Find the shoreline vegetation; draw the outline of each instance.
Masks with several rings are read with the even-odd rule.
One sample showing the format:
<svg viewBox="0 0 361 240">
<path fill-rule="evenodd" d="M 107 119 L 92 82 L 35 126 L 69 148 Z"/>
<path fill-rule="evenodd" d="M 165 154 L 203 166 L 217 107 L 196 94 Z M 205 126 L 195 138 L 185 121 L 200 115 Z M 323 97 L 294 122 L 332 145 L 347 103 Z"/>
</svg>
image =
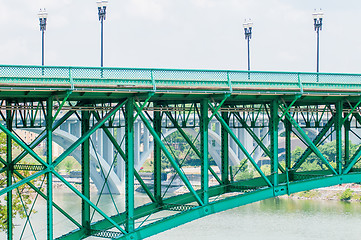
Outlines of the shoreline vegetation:
<svg viewBox="0 0 361 240">
<path fill-rule="evenodd" d="M 305 200 L 330 200 L 334 201 L 355 202 L 361 202 L 361 185 L 353 183 L 354 184 L 343 184 L 329 187 L 311 190 L 292 194 L 288 196 L 286 195 L 280 197 L 282 198 L 287 198 Z"/>
</svg>

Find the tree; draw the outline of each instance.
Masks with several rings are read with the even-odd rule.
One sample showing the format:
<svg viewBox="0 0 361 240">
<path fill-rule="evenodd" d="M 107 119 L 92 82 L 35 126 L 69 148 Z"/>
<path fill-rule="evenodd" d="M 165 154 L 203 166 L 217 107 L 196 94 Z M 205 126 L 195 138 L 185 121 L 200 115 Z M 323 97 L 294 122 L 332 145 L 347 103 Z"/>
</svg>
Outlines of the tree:
<svg viewBox="0 0 361 240">
<path fill-rule="evenodd" d="M 29 207 L 32 202 L 30 195 L 30 187 L 27 185 L 23 185 L 13 190 L 12 207 L 13 208 L 12 215 L 13 217 L 18 216 L 21 218 L 26 218 L 26 212 L 29 212 Z M 8 218 L 7 213 L 7 196 L 3 195 L 4 196 L 0 196 L 0 231 L 7 231 L 7 222 Z M 0 134 L 0 156 L 4 159 L 7 151 L 6 140 L 6 134 L 2 132 Z M 7 178 L 5 172 L 0 175 L 0 190 L 6 187 Z M 26 177 L 32 174 L 32 172 L 26 171 L 19 171 L 19 173 Z M 17 144 L 12 144 L 13 148 L 19 148 Z M 14 177 L 15 182 L 20 180 L 16 177 Z M 4 167 L 4 165 L 0 163 L 0 169 Z M 36 211 L 31 211 L 34 212 Z"/>
</svg>

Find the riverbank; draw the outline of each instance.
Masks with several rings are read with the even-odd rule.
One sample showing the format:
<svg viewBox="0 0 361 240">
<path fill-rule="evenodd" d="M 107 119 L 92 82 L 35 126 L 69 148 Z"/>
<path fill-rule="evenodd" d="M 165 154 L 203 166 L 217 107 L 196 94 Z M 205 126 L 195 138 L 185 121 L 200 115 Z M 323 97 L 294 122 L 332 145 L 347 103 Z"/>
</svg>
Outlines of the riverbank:
<svg viewBox="0 0 361 240">
<path fill-rule="evenodd" d="M 298 199 L 317 200 L 323 200 L 342 201 L 357 202 L 361 202 L 361 186 L 360 184 L 356 184 L 352 183 L 354 184 L 344 184 L 323 188 L 307 191 L 292 194 L 288 196 L 286 195 L 281 197 L 284 198 Z"/>
</svg>

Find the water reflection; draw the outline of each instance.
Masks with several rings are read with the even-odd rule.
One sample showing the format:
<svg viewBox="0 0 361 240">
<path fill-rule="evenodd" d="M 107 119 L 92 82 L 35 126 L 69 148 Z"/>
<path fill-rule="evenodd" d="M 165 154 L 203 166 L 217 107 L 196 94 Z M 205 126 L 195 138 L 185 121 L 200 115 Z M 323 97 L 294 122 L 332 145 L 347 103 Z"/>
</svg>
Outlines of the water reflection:
<svg viewBox="0 0 361 240">
<path fill-rule="evenodd" d="M 285 198 L 273 198 L 206 217 L 159 234 L 150 238 L 152 240 L 182 240 L 186 239 L 191 240 L 217 240 L 221 239 L 234 240 L 238 239 L 269 240 L 288 240 L 292 239 L 303 240 L 338 240 L 342 239 L 353 240 L 361 240 L 361 204 L 335 201 L 315 200 L 296 200 Z M 80 199 L 70 192 L 66 191 L 57 194 L 54 200 L 76 220 L 80 223 Z M 46 202 L 40 198 L 35 208 L 38 212 L 31 219 L 38 239 L 46 239 L 46 226 L 37 223 L 46 219 Z M 111 195 L 103 195 L 98 207 L 108 214 L 113 214 L 124 211 L 124 195 L 118 195 L 112 196 L 117 204 L 115 208 Z M 62 216 L 59 212 L 54 211 L 54 231 L 57 236 L 76 227 Z M 149 202 L 148 196 L 141 194 L 137 194 L 136 205 L 140 205 Z M 29 228 L 27 234 L 23 239 L 34 239 Z M 23 227 L 16 227 L 14 240 L 20 233 Z M 22 225 L 26 221 L 17 219 L 15 223 Z M 98 195 L 92 194 L 93 203 L 97 201 Z M 94 219 L 102 219 L 101 215 L 94 213 Z M 4 233 L 0 233 L 0 239 L 5 239 Z"/>
</svg>

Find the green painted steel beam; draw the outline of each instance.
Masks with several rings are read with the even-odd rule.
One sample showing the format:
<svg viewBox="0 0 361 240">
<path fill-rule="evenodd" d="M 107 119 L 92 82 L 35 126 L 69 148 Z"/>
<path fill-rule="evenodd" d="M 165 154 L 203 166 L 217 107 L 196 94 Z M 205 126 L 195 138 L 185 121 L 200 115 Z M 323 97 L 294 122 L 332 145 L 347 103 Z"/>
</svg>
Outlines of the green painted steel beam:
<svg viewBox="0 0 361 240">
<path fill-rule="evenodd" d="M 215 115 L 217 119 L 221 124 L 227 132 L 235 142 L 242 151 L 246 156 L 256 170 L 262 177 L 265 181 L 266 181 L 267 185 L 272 186 L 272 183 L 270 182 L 262 171 L 256 163 L 252 157 L 248 152 L 243 145 L 235 135 L 228 125 L 227 124 L 219 114 L 220 113 L 216 113 Z M 210 105 L 209 106 L 212 111 L 215 111 L 214 107 Z"/>
<path fill-rule="evenodd" d="M 271 140 L 270 144 L 271 160 L 271 182 L 274 187 L 277 187 L 279 183 L 278 180 L 278 170 L 279 166 L 278 153 L 278 131 L 279 119 L 280 119 L 278 115 L 278 105 L 279 105 L 277 100 L 275 100 L 271 102 L 270 107 L 270 136 Z M 284 112 L 288 113 L 287 111 Z"/>
<path fill-rule="evenodd" d="M 327 167 L 328 168 L 334 172 L 334 174 L 338 174 L 337 173 L 335 170 L 325 158 L 320 151 L 314 144 L 307 135 L 304 131 L 299 125 L 293 117 L 292 117 L 287 111 L 285 115 L 291 123 L 298 132 L 307 143 L 308 145 L 312 150 L 322 161 Z M 285 110 L 283 106 L 280 105 L 280 107 L 283 111 Z"/>
<path fill-rule="evenodd" d="M 335 122 L 336 142 L 336 165 L 336 169 L 339 174 L 342 174 L 343 163 L 342 142 L 342 126 L 344 121 L 343 120 L 342 112 L 343 108 L 343 103 L 342 101 L 338 101 L 335 105 L 336 112 L 335 117 Z"/>
<path fill-rule="evenodd" d="M 47 142 L 46 140 L 47 158 L 47 163 L 49 166 L 52 164 L 53 156 L 52 131 L 53 121 L 53 117 L 52 113 L 53 109 L 53 98 L 49 97 L 46 102 L 46 136 Z M 49 172 L 46 174 L 47 182 L 47 239 L 53 239 L 53 229 L 54 225 L 53 224 L 54 220 L 53 211 L 53 179 L 52 174 L 53 173 Z"/>
<path fill-rule="evenodd" d="M 107 136 L 111 142 L 114 147 L 120 155 L 125 162 L 126 164 L 127 160 L 126 156 L 124 152 L 121 148 L 117 141 L 111 133 L 107 128 L 103 126 L 102 128 L 104 132 Z M 148 187 L 142 179 L 139 174 L 136 170 L 134 170 L 134 174 L 137 180 L 140 184 L 144 190 L 145 192 L 151 200 L 152 202 L 156 202 L 155 198 Z M 92 112 L 93 116 L 95 117 L 97 121 L 100 121 L 101 119 L 98 112 Z"/>
<path fill-rule="evenodd" d="M 269 158 L 273 157 L 269 149 L 263 144 L 262 140 L 257 137 L 257 136 L 251 128 L 247 123 L 240 115 L 239 113 L 234 113 L 234 115 L 237 119 L 242 125 L 250 135 L 251 136 L 253 140 L 255 140 L 259 147 L 263 148 L 262 149 L 266 154 Z M 283 173 L 285 172 L 285 171 L 281 165 L 278 165 L 279 170 Z"/>
<path fill-rule="evenodd" d="M 228 198 L 215 202 L 213 202 L 206 206 L 202 206 L 177 214 L 135 230 L 136 232 L 116 238 L 117 239 L 129 239 L 133 236 L 133 239 L 143 239 L 145 238 L 189 222 L 215 213 L 231 209 L 237 207 L 273 197 L 274 195 L 272 188 L 267 188 Z M 346 176 L 331 176 L 312 180 L 290 183 L 289 190 L 292 193 L 303 191 L 345 183 L 349 183 L 357 181 L 361 181 L 361 174 L 356 174 L 352 176 L 348 175 Z M 278 195 L 283 195 L 287 193 L 286 186 L 283 185 L 276 188 Z"/>
<path fill-rule="evenodd" d="M 201 158 L 201 154 L 199 150 L 196 147 L 188 136 L 178 123 L 174 118 L 170 112 L 166 111 L 165 113 L 174 126 L 179 132 L 199 158 Z M 209 170 L 214 178 L 216 179 L 219 184 L 223 183 L 222 182 L 219 178 L 218 176 L 211 167 L 212 166 L 209 166 Z M 156 112 L 155 113 L 156 115 Z"/>
<path fill-rule="evenodd" d="M 126 152 L 125 150 L 127 160 L 125 168 L 125 203 L 126 217 L 125 228 L 127 232 L 133 232 L 135 227 L 134 216 L 134 168 L 134 137 L 134 98 L 129 98 L 126 104 L 125 115 L 125 136 Z"/>
<path fill-rule="evenodd" d="M 154 175 L 153 179 L 154 183 L 153 189 L 154 187 L 154 193 L 156 200 L 158 204 L 162 205 L 162 200 L 161 179 L 161 147 L 158 142 L 154 141 L 154 150 L 153 148 L 154 153 L 154 157 L 153 162 L 154 166 L 153 167 Z M 155 134 L 160 138 L 161 138 L 162 128 L 162 117 L 160 112 L 155 110 L 154 114 L 153 123 Z M 154 107 L 158 107 L 157 103 L 154 103 Z"/>
<path fill-rule="evenodd" d="M 348 165 L 350 157 L 350 139 L 351 121 L 348 119 L 347 118 L 345 122 L 344 120 L 344 145 L 345 143 L 344 150 L 344 167 Z"/>
<path fill-rule="evenodd" d="M 140 219 L 154 213 L 158 212 L 162 210 L 157 203 L 151 203 L 138 207 L 134 209 L 134 215 L 136 219 Z M 194 197 L 192 193 L 186 193 L 184 194 L 166 198 L 163 203 L 164 205 L 171 204 L 186 205 L 194 202 Z M 105 230 L 113 228 L 113 225 L 106 220 L 102 220 L 92 224 L 91 228 L 95 230 L 101 230 L 99 229 Z M 82 232 L 78 229 L 56 239 L 59 240 L 70 240 L 74 239 L 81 238 Z M 209 196 L 211 197 L 218 196 L 226 192 L 222 186 L 213 186 L 209 188 Z M 118 214 L 111 217 L 111 219 L 120 225 L 125 223 L 126 219 L 125 213 L 119 215 Z M 196 193 L 201 194 L 200 189 Z"/>
<path fill-rule="evenodd" d="M 222 182 L 226 189 L 230 182 L 229 173 L 229 142 L 228 133 L 224 126 L 222 124 L 221 127 L 221 175 Z M 225 123 L 225 125 L 229 125 L 229 117 L 228 112 L 221 112 L 221 117 Z"/>
<path fill-rule="evenodd" d="M 81 228 L 81 225 L 72 217 L 58 205 L 54 202 L 53 201 L 53 206 L 62 214 L 75 225 L 80 228 Z M 40 189 L 30 182 L 25 183 L 38 194 L 42 197 L 43 197 L 44 200 L 48 201 L 48 199 L 47 195 L 44 194 Z M 15 174 L 21 179 L 24 179 L 25 177 L 19 173 L 19 172 L 15 170 L 14 173 Z"/>
<path fill-rule="evenodd" d="M 178 174 L 183 182 L 184 182 L 189 191 L 192 193 L 195 199 L 199 205 L 203 205 L 203 203 L 187 178 L 181 170 L 178 164 L 173 158 L 157 134 L 154 130 L 149 122 L 142 112 L 139 112 L 139 107 L 135 104 L 134 106 L 140 114 L 139 115 L 141 118 L 143 122 L 152 135 L 155 141 L 159 144 L 163 151 L 166 156 L 170 162 L 172 166 Z"/>
<path fill-rule="evenodd" d="M 53 124 L 52 131 L 54 131 L 64 122 L 76 111 L 68 111 L 68 112 L 64 114 L 64 116 L 60 117 L 62 118 L 58 120 Z M 46 138 L 46 130 L 43 131 L 43 132 L 39 134 L 37 138 L 28 146 L 32 149 L 33 149 Z M 16 157 L 13 162 L 15 164 L 22 160 L 28 153 L 27 151 L 24 151 Z"/>
<path fill-rule="evenodd" d="M 81 193 L 85 198 L 90 199 L 90 136 L 82 142 L 81 147 Z M 84 231 L 85 235 L 89 236 L 91 231 L 90 230 L 91 217 L 90 216 L 90 204 L 84 199 L 82 199 L 81 204 L 81 217 L 82 227 Z M 89 111 L 81 111 L 81 135 L 84 136 L 89 131 L 90 127 L 90 115 Z"/>
<path fill-rule="evenodd" d="M 36 179 L 36 178 L 49 172 L 50 171 L 48 168 L 41 171 L 35 173 L 15 183 L 13 183 L 5 188 L 0 190 L 0 196 L 9 192 L 31 181 L 32 180 Z"/>
<path fill-rule="evenodd" d="M 13 175 L 13 171 L 12 167 L 8 167 L 13 164 L 12 153 L 12 140 L 9 134 L 7 134 L 6 137 L 6 154 L 7 166 L 8 166 L 6 170 L 6 184 L 7 188 L 11 188 L 13 185 L 13 180 L 12 182 Z M 7 226 L 7 239 L 9 240 L 13 239 L 13 196 L 12 191 L 8 191 L 7 194 Z M 12 111 L 7 109 L 6 114 L 6 125 L 8 132 L 12 133 L 12 126 L 13 120 Z M 9 102 L 7 102 L 8 106 Z M 0 196 L 2 195 L 0 192 Z"/>
<path fill-rule="evenodd" d="M 36 160 L 43 165 L 47 167 L 48 167 L 48 164 L 41 158 L 25 143 L 9 130 L 2 124 L 0 122 L 0 130 L 2 131 L 13 140 L 22 148 L 26 151 Z"/>
<path fill-rule="evenodd" d="M 209 202 L 209 176 L 208 174 L 209 164 L 208 153 L 209 155 L 208 146 L 208 128 L 209 120 L 212 118 L 208 118 L 208 101 L 207 99 L 203 99 L 202 101 L 201 99 L 200 110 L 200 134 L 201 156 L 201 181 L 202 201 L 206 206 Z"/>
<path fill-rule="evenodd" d="M 85 141 L 98 129 L 111 117 L 122 107 L 125 106 L 123 105 L 127 102 L 126 100 L 124 101 L 119 103 L 110 111 L 102 118 L 102 120 L 97 123 L 75 142 L 65 151 L 52 163 L 53 167 L 55 167 L 68 156 L 81 144 Z"/>
<path fill-rule="evenodd" d="M 59 173 L 55 172 L 52 173 L 61 181 L 71 190 L 83 200 L 87 202 L 90 206 L 109 222 L 112 226 L 113 227 L 117 229 L 121 232 L 125 234 L 127 232 L 123 229 L 100 209 L 93 203 L 92 203 L 90 199 L 89 199 L 80 192 L 70 183 L 63 178 Z"/>
<path fill-rule="evenodd" d="M 335 122 L 335 118 L 332 116 L 328 121 L 327 123 L 322 129 L 313 141 L 313 144 L 317 146 L 321 141 L 322 139 L 326 134 Z M 309 145 L 307 148 L 301 156 L 296 162 L 292 168 L 291 170 L 294 172 L 295 171 L 302 165 L 309 155 L 313 152 L 311 147 Z"/>
</svg>

